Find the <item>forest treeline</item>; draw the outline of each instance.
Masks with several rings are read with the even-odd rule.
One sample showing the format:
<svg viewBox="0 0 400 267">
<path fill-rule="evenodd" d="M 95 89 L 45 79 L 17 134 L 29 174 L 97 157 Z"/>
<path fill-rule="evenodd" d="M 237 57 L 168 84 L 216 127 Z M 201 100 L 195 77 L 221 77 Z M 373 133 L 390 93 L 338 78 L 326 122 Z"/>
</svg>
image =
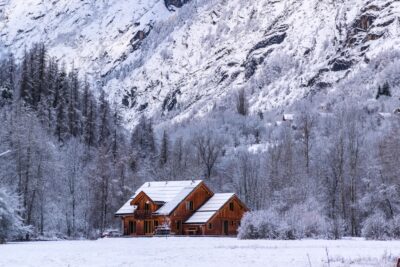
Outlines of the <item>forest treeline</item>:
<svg viewBox="0 0 400 267">
<path fill-rule="evenodd" d="M 22 235 L 18 228 L 3 235 L 3 241 L 6 237 L 21 238 L 52 236 L 75 238 L 96 236 L 98 232 L 114 225 L 115 221 L 113 215 L 116 210 L 130 195 L 137 184 L 132 173 L 136 165 L 136 158 L 132 157 L 130 136 L 121 125 L 121 119 L 118 108 L 107 101 L 104 90 L 98 90 L 99 96 L 93 96 L 93 90 L 85 79 L 80 80 L 77 69 L 72 66 L 68 72 L 66 66 L 58 63 L 48 55 L 46 48 L 43 44 L 37 44 L 31 50 L 26 51 L 21 64 L 16 63 L 12 54 L 8 55 L 0 64 L 0 104 L 1 110 L 0 151 L 10 151 L 0 158 L 0 184 L 4 194 L 8 195 L 9 202 L 18 202 L 18 205 L 13 204 L 8 213 L 16 213 L 25 226 L 30 226 L 28 233 L 26 227 L 21 230 L 27 232 Z M 150 122 L 148 126 L 140 132 L 146 135 L 149 130 L 150 139 L 154 138 Z M 138 145 L 143 152 L 147 143 L 143 142 Z"/>
<path fill-rule="evenodd" d="M 400 140 L 399 115 L 394 110 L 400 103 L 392 96 L 390 83 L 386 83 L 368 100 L 352 96 L 347 98 L 325 101 L 302 99 L 289 107 L 291 114 L 284 119 L 275 112 L 250 112 L 247 95 L 251 88 L 244 88 L 233 93 L 227 101 L 227 107 L 214 107 L 206 117 L 185 119 L 173 124 L 161 123 L 155 128 L 150 118 L 137 118 L 138 124 L 131 132 L 124 128 L 119 103 L 109 103 L 101 82 L 95 83 L 98 88 L 92 88 L 87 79 L 78 76 L 78 69 L 60 64 L 49 56 L 43 44 L 38 44 L 24 54 L 22 62 L 17 63 L 11 54 L 0 61 L 0 114 L 1 118 L 0 139 L 0 209 L 3 213 L 0 231 L 0 240 L 28 238 L 93 238 L 107 228 L 120 226 L 113 214 L 144 181 L 162 180 L 202 179 L 216 191 L 235 191 L 252 211 L 244 217 L 239 234 L 239 238 L 270 238 L 291 239 L 308 237 L 339 238 L 343 236 L 362 236 L 378 239 L 400 237 L 400 182 L 399 178 Z"/>
</svg>

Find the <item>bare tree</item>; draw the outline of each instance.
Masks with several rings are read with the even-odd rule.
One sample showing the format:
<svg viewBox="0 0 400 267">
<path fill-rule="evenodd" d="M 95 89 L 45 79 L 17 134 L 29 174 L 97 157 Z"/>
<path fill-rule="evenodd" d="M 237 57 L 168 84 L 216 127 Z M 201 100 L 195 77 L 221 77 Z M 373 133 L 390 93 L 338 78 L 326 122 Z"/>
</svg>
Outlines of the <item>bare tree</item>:
<svg viewBox="0 0 400 267">
<path fill-rule="evenodd" d="M 339 132 L 338 135 L 335 139 L 333 144 L 330 149 L 328 153 L 329 170 L 331 170 L 327 176 L 327 180 L 329 209 L 329 216 L 332 221 L 333 225 L 333 233 L 336 240 L 340 237 L 340 219 L 338 216 L 338 211 L 342 209 L 342 213 L 345 213 L 344 182 L 343 184 L 344 176 L 345 158 L 345 147 L 343 135 Z M 340 194 L 340 204 L 340 208 L 338 204 L 338 195 Z M 343 214 L 344 219 L 346 214 Z"/>
<path fill-rule="evenodd" d="M 311 158 L 310 160 L 311 151 L 313 143 L 312 140 L 313 134 L 313 130 L 315 126 L 316 122 L 315 118 L 309 110 L 303 110 L 300 115 L 299 118 L 299 129 L 301 133 L 301 141 L 303 146 L 303 150 L 305 161 L 305 166 L 307 175 L 311 174 L 310 173 L 310 164 Z"/>
<path fill-rule="evenodd" d="M 197 154 L 199 159 L 205 170 L 205 179 L 207 180 L 211 178 L 215 165 L 218 159 L 221 155 L 223 148 L 223 144 L 221 139 L 216 136 L 212 131 L 206 130 L 205 132 L 196 136 L 193 141 L 196 148 Z"/>
<path fill-rule="evenodd" d="M 259 157 L 248 152 L 241 152 L 237 159 L 236 165 L 237 179 L 238 179 L 237 183 L 238 191 L 240 195 L 243 199 L 246 204 L 250 207 L 257 210 L 263 208 L 265 200 L 266 189 L 263 180 L 260 175 L 260 161 Z"/>
<path fill-rule="evenodd" d="M 363 142 L 357 121 L 358 118 L 350 117 L 347 128 L 347 137 L 348 157 L 349 165 L 350 187 L 350 217 L 351 235 L 356 237 L 359 233 L 359 223 L 358 218 L 359 218 L 357 206 L 358 204 L 358 198 L 357 193 L 360 182 L 359 175 L 359 171 L 361 163 L 361 149 L 363 145 Z M 356 113 L 355 112 L 350 114 Z"/>
</svg>

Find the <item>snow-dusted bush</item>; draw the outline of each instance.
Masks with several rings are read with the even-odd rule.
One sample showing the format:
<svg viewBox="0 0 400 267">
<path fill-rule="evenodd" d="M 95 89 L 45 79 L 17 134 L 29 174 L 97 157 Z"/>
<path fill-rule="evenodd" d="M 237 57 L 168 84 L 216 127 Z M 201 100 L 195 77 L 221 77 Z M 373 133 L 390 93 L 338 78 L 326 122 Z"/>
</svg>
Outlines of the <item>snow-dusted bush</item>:
<svg viewBox="0 0 400 267">
<path fill-rule="evenodd" d="M 383 213 L 378 211 L 370 216 L 364 221 L 362 231 L 362 236 L 368 239 L 380 239 L 384 240 L 389 238 L 390 236 L 390 224 Z"/>
<path fill-rule="evenodd" d="M 241 239 L 285 239 L 283 240 L 293 239 L 328 237 L 329 227 L 326 218 L 319 213 L 319 209 L 307 202 L 307 203 L 297 205 L 285 212 L 279 212 L 274 209 L 250 212 L 245 215 L 240 226 L 238 237 Z"/>
<path fill-rule="evenodd" d="M 312 238 L 329 237 L 329 225 L 326 217 L 322 215 L 321 208 L 316 201 L 312 199 L 306 202 L 295 205 L 285 214 L 284 220 L 288 222 L 295 238 Z"/>
<path fill-rule="evenodd" d="M 343 219 L 339 217 L 339 218 L 329 220 L 326 236 L 327 238 L 332 239 L 339 239 L 346 235 L 346 223 Z"/>
<path fill-rule="evenodd" d="M 277 219 L 277 215 L 272 212 L 266 211 L 255 211 L 246 213 L 242 220 L 241 225 L 239 229 L 238 238 L 241 239 L 278 239 L 279 237 L 278 229 L 279 223 Z"/>
<path fill-rule="evenodd" d="M 400 215 L 398 215 L 394 217 L 395 218 L 391 221 L 390 228 L 390 232 L 393 238 L 398 239 L 400 238 Z"/>
<path fill-rule="evenodd" d="M 29 228 L 24 226 L 21 218 L 18 214 L 19 210 L 18 205 L 18 198 L 12 194 L 3 189 L 0 189 L 0 245 L 8 240 L 15 238 L 24 234 L 28 232 Z"/>
<path fill-rule="evenodd" d="M 381 212 L 376 212 L 365 220 L 363 224 L 362 232 L 362 236 L 368 239 L 380 240 L 395 239 L 400 238 L 400 215 L 395 216 L 393 219 L 387 219 L 385 215 Z"/>
</svg>

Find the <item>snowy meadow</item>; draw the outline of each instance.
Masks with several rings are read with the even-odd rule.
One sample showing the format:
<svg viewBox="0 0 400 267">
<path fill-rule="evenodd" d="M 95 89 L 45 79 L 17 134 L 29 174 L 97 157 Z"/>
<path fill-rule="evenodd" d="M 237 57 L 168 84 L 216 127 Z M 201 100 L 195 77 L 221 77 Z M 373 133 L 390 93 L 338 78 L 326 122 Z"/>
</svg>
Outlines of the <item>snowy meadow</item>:
<svg viewBox="0 0 400 267">
<path fill-rule="evenodd" d="M 395 266 L 396 259 L 400 254 L 400 241 L 365 241 L 361 239 L 355 239 L 331 241 L 321 240 L 278 241 L 258 240 L 239 240 L 232 238 L 183 237 L 170 237 L 166 238 L 114 238 L 91 241 L 71 241 L 10 243 L 6 245 L 0 246 L 0 267 L 49 266 L 143 266 L 206 266 L 210 267 L 217 266 L 290 267 L 311 267 L 328 266 L 332 267 L 345 266 L 357 267 L 374 266 L 378 267 Z"/>
</svg>

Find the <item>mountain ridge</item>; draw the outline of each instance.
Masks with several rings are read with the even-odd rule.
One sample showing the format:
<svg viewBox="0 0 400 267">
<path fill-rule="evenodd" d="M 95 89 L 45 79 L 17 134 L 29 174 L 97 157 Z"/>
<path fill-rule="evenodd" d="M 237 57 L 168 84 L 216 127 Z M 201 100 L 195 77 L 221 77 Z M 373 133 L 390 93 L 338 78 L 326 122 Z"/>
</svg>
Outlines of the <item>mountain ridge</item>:
<svg viewBox="0 0 400 267">
<path fill-rule="evenodd" d="M 96 82 L 100 81 L 107 92 L 111 101 L 119 104 L 124 111 L 124 118 L 128 127 L 135 125 L 141 113 L 160 123 L 167 120 L 179 121 L 195 116 L 202 116 L 217 106 L 228 108 L 238 89 L 244 88 L 249 96 L 250 112 L 264 112 L 272 109 L 283 110 L 299 99 L 321 93 L 327 94 L 343 92 L 342 87 L 366 68 L 383 53 L 393 50 L 399 42 L 399 3 L 395 1 L 368 1 L 360 0 L 350 3 L 345 2 L 288 0 L 284 1 L 259 0 L 250 4 L 239 0 L 227 1 L 137 1 L 133 4 L 128 1 L 112 1 L 107 4 L 90 1 L 79 1 L 66 5 L 63 1 L 47 6 L 31 0 L 36 9 L 21 8 L 17 1 L 3 1 L 3 15 L 8 18 L 0 26 L 4 33 L 0 38 L 6 46 L 22 53 L 21 43 L 31 43 L 46 38 L 50 49 L 49 54 L 79 67 Z M 376 83 L 367 80 L 365 94 L 373 95 L 376 85 L 384 82 L 377 79 Z M 77 28 L 63 31 L 65 24 L 85 26 L 79 34 Z M 28 20 L 18 24 L 15 18 L 25 13 Z M 42 6 L 46 6 L 50 14 L 44 14 Z M 69 20 L 56 20 L 65 15 Z M 48 16 L 57 18 L 53 21 L 46 20 Z M 39 31 L 38 24 L 44 25 Z M 56 30 L 52 36 L 51 29 Z"/>
</svg>

